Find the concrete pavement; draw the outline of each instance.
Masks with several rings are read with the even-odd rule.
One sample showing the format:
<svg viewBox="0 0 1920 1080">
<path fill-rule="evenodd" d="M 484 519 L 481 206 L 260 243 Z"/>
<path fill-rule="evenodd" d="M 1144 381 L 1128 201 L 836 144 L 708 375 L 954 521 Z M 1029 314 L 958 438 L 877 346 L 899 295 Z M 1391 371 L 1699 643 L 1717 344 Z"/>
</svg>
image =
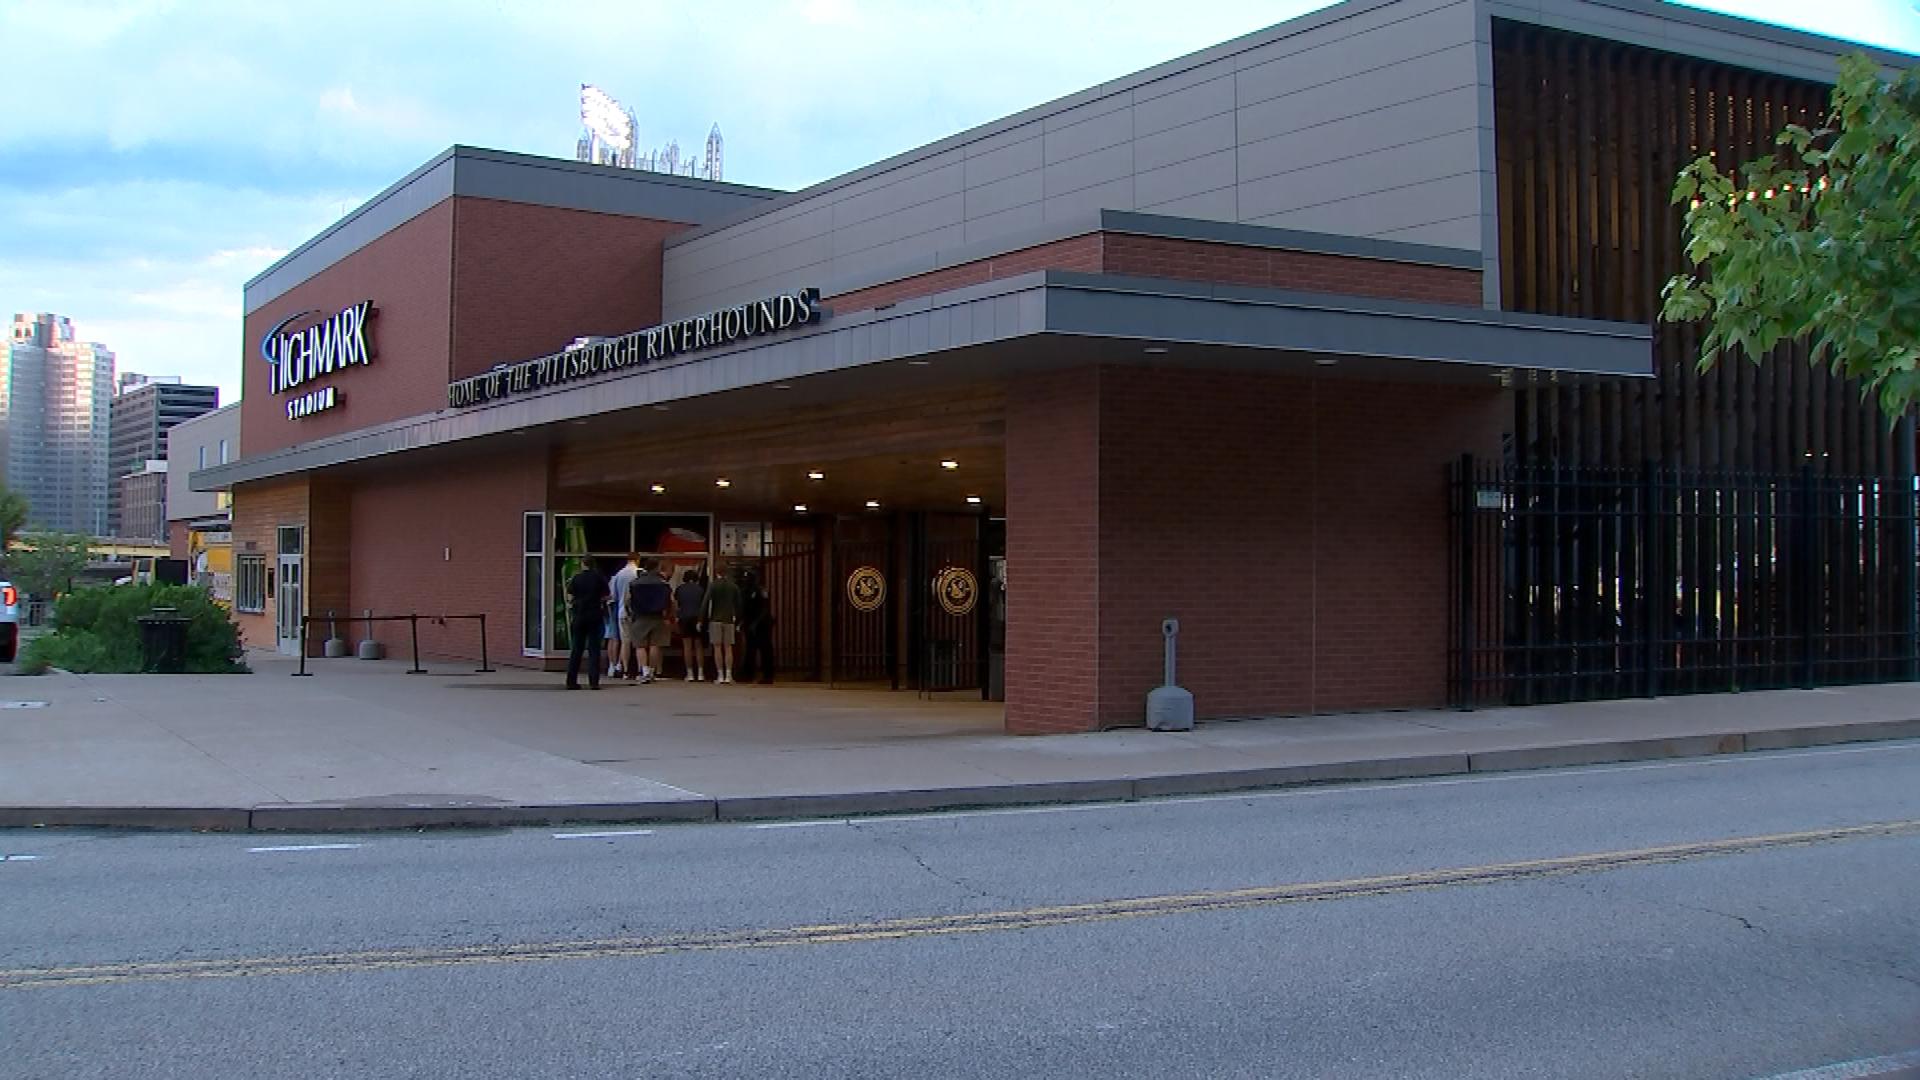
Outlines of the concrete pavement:
<svg viewBox="0 0 1920 1080">
<path fill-rule="evenodd" d="M 1133 730 L 1040 738 L 1005 736 L 999 707 L 967 699 L 921 700 L 911 694 L 800 685 L 769 688 L 669 682 L 566 693 L 558 676 L 510 669 L 483 675 L 449 662 L 413 677 L 399 663 L 316 661 L 305 680 L 282 658 L 256 654 L 253 676 L 48 676 L 0 678 L 0 826 L 75 825 L 297 830 L 826 816 L 1027 803 L 1118 800 L 1346 780 L 1383 779 L 1704 755 L 1920 736 L 1920 683 L 1453 712 L 1415 711 L 1207 722 L 1189 734 Z"/>
</svg>

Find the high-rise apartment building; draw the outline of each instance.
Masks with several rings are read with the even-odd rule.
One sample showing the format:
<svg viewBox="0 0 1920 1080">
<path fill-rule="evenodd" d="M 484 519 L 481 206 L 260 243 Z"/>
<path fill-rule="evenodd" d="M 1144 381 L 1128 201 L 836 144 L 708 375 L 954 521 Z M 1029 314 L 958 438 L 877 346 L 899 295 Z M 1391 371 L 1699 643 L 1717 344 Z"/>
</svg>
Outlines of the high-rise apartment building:
<svg viewBox="0 0 1920 1080">
<path fill-rule="evenodd" d="M 120 377 L 121 392 L 112 400 L 110 425 L 108 526 L 114 536 L 157 539 L 165 536 L 164 496 L 159 517 L 146 516 L 144 528 L 135 531 L 123 511 L 123 479 L 144 472 L 148 462 L 167 459 L 167 432 L 177 424 L 219 408 L 218 387 L 185 384 L 176 376 L 143 376 L 130 373 Z"/>
<path fill-rule="evenodd" d="M 108 532 L 110 410 L 116 384 L 114 354 L 103 345 L 77 340 L 69 318 L 47 314 L 15 315 L 5 351 L 0 353 L 0 480 L 28 500 L 29 527 L 100 535 Z"/>
</svg>

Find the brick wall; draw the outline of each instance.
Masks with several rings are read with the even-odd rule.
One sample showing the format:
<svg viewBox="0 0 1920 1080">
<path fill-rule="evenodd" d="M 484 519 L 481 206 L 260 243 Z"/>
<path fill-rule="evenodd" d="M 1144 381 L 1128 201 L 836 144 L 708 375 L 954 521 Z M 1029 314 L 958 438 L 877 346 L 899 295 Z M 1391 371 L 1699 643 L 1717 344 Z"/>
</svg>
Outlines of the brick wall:
<svg viewBox="0 0 1920 1080">
<path fill-rule="evenodd" d="M 1008 604 L 1006 635 L 1006 717 L 1009 730 L 1027 734 L 1087 730 L 1091 716 L 1098 715 L 1100 610 L 1097 602 L 1100 559 L 1100 370 L 1092 367 L 1022 379 L 1008 386 L 1006 442 Z"/>
<path fill-rule="evenodd" d="M 1091 370 L 1011 389 L 1008 396 L 1009 582 L 1008 724 L 1018 732 L 1081 730 L 1143 722 L 1145 694 L 1161 680 L 1163 617 L 1181 621 L 1179 681 L 1193 693 L 1201 717 L 1439 706 L 1445 693 L 1446 515 L 1442 467 L 1461 452 L 1495 452 L 1508 411 L 1498 388 L 1380 383 L 1245 373 L 1126 367 Z M 1095 672 L 1096 687 L 1079 685 L 1086 672 Z"/>
<path fill-rule="evenodd" d="M 1107 273 L 1258 286 L 1304 291 L 1478 306 L 1483 300 L 1478 270 L 1198 241 L 1109 233 L 1104 242 L 1103 268 Z"/>
<path fill-rule="evenodd" d="M 169 556 L 176 559 L 184 559 L 188 558 L 189 542 L 189 531 L 186 521 L 170 521 L 168 525 L 168 532 Z"/>
<path fill-rule="evenodd" d="M 449 365 L 450 285 L 454 207 L 450 199 L 417 216 L 244 318 L 240 444 L 249 456 L 434 410 L 445 405 Z M 368 330 L 373 362 L 321 377 L 283 395 L 271 392 L 271 366 L 260 356 L 260 337 L 287 316 L 312 309 L 325 317 L 361 301 L 372 301 L 377 312 Z M 296 421 L 285 417 L 286 401 L 297 393 L 327 385 L 335 386 L 343 399 L 337 407 Z"/>
<path fill-rule="evenodd" d="M 234 491 L 233 516 L 233 550 L 237 580 L 239 561 L 244 556 L 260 555 L 265 557 L 268 576 L 272 577 L 276 570 L 277 554 L 277 528 L 281 526 L 307 526 L 309 518 L 309 486 L 305 476 L 289 480 L 268 481 L 237 485 Z M 273 650 L 277 645 L 275 615 L 278 595 L 267 599 L 264 612 L 255 614 L 235 612 L 235 618 L 247 647 Z"/>
<path fill-rule="evenodd" d="M 661 313 L 663 239 L 691 227 L 685 224 L 484 199 L 462 197 L 455 200 L 453 283 L 452 366 L 455 378 L 477 374 L 499 363 L 529 359 L 560 350 L 580 335 L 620 335 L 658 323 Z"/>
<path fill-rule="evenodd" d="M 1039 245 L 826 298 L 828 306 L 839 312 L 851 312 L 1043 269 L 1052 269 L 1282 288 L 1301 291 L 1399 299 L 1479 307 L 1482 301 L 1480 274 L 1477 270 L 1201 241 L 1098 232 Z"/>
<path fill-rule="evenodd" d="M 351 562 L 352 610 L 371 608 L 381 614 L 487 614 L 488 656 L 496 664 L 540 666 L 541 660 L 521 657 L 523 546 L 523 513 L 546 507 L 547 464 L 543 453 L 469 460 L 357 479 L 350 496 L 351 547 L 361 555 Z M 469 619 L 442 624 L 423 621 L 419 628 L 423 656 L 478 660 L 478 625 Z M 386 644 L 390 658 L 405 658 L 410 648 L 406 623 L 377 624 L 376 639 Z"/>
</svg>

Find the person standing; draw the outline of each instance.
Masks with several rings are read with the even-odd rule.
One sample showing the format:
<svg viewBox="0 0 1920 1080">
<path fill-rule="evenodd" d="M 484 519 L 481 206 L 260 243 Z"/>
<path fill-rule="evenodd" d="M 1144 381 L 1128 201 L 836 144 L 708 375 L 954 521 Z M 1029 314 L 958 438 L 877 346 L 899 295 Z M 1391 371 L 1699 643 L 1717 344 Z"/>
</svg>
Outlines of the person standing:
<svg viewBox="0 0 1920 1080">
<path fill-rule="evenodd" d="M 668 639 L 667 615 L 671 599 L 671 589 L 665 580 L 659 576 L 651 559 L 641 563 L 626 592 L 627 621 L 622 626 L 623 640 L 630 642 L 638 669 L 638 681 L 646 684 L 654 681 L 662 661 L 664 647 Z M 628 679 L 634 679 L 633 671 L 629 668 Z"/>
<path fill-rule="evenodd" d="M 702 609 L 710 643 L 714 646 L 717 684 L 732 684 L 734 655 L 742 598 L 740 587 L 723 571 L 708 585 Z"/>
<path fill-rule="evenodd" d="M 590 560 L 586 566 L 570 578 L 567 584 L 569 611 L 570 650 L 566 675 L 566 690 L 577 690 L 583 658 L 592 661 L 587 669 L 590 688 L 597 691 L 600 687 L 604 622 L 610 598 L 609 580 Z"/>
<path fill-rule="evenodd" d="M 624 674 L 631 679 L 637 672 L 634 642 L 625 636 L 625 627 L 629 617 L 627 610 L 627 599 L 628 591 L 639 570 L 639 558 L 637 553 L 629 552 L 624 566 L 614 575 L 611 585 L 612 603 L 615 634 L 620 640 L 612 660 L 612 675 L 617 676 Z"/>
<path fill-rule="evenodd" d="M 689 568 L 683 573 L 681 582 L 673 594 L 678 626 L 682 639 L 683 658 L 687 669 L 685 679 L 693 682 L 704 681 L 705 642 L 702 632 L 702 616 L 706 591 L 700 580 L 698 570 Z"/>
<path fill-rule="evenodd" d="M 742 679 L 771 685 L 774 677 L 773 635 L 774 621 L 770 595 L 757 574 L 749 573 L 744 579 L 741 612 L 741 633 L 743 637 L 744 655 L 741 664 Z"/>
</svg>

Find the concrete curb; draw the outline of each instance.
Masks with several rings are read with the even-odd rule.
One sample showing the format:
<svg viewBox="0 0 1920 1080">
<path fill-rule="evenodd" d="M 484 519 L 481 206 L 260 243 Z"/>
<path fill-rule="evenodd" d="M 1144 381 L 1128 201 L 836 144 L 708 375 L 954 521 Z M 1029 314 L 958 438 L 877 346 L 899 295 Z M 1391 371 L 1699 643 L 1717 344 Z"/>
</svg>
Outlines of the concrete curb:
<svg viewBox="0 0 1920 1080">
<path fill-rule="evenodd" d="M 468 803 L 379 805 L 329 804 L 266 804 L 248 807 L 0 807 L 0 828 L 72 827 L 316 833 L 394 829 L 516 827 L 575 824 L 674 823 L 858 816 L 1028 805 L 1135 801 L 1168 796 L 1216 794 L 1319 784 L 1404 779 L 1712 756 L 1920 737 L 1920 718 L 1722 734 L 1556 744 L 1469 753 L 1405 756 L 1232 770 L 1090 780 L 919 789 L 682 799 L 644 802 L 521 805 Z"/>
</svg>

